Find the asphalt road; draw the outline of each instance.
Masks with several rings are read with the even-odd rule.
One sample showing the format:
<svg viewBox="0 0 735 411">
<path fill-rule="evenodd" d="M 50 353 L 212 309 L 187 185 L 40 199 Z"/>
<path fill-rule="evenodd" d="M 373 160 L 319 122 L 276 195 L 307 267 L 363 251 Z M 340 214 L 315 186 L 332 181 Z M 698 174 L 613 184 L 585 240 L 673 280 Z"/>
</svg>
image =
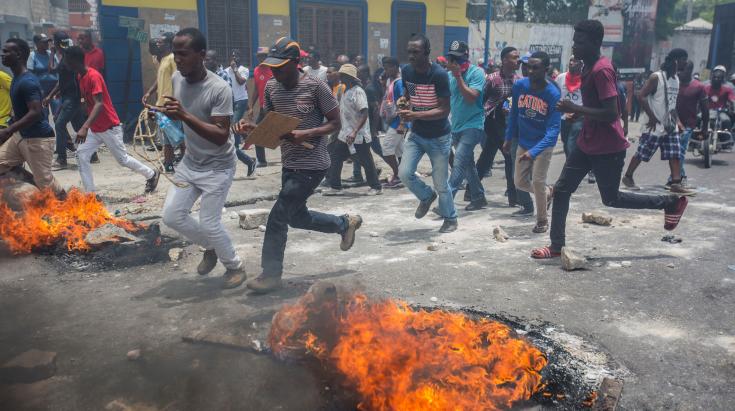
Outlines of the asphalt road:
<svg viewBox="0 0 735 411">
<path fill-rule="evenodd" d="M 735 403 L 735 316 L 735 260 L 732 235 L 735 224 L 735 154 L 717 154 L 713 168 L 703 169 L 699 158 L 686 161 L 690 183 L 699 188 L 675 234 L 684 240 L 679 244 L 663 243 L 663 212 L 604 209 L 595 186 L 584 183 L 573 197 L 568 222 L 568 245 L 591 259 L 589 270 L 564 272 L 557 261 L 539 263 L 528 256 L 531 248 L 549 243 L 547 234 L 532 234 L 533 219 L 514 219 L 504 201 L 502 166 L 495 165 L 495 175 L 484 181 L 491 207 L 480 212 L 460 212 L 458 232 L 439 235 L 440 219 L 413 219 L 416 201 L 407 190 L 387 190 L 383 196 L 363 197 L 364 188 L 350 189 L 351 195 L 340 198 L 313 196 L 309 203 L 316 210 L 337 213 L 360 213 L 365 221 L 352 251 L 340 252 L 339 236 L 291 230 L 286 255 L 286 288 L 272 295 L 253 296 L 243 288 L 227 291 L 220 290 L 221 265 L 208 277 L 199 277 L 195 270 L 200 254 L 197 246 L 189 246 L 182 260 L 117 271 L 83 272 L 61 270 L 57 259 L 42 256 L 0 257 L 0 363 L 31 348 L 58 352 L 58 374 L 47 381 L 29 385 L 0 385 L 0 409 L 96 410 L 123 404 L 138 409 L 184 409 L 315 410 L 325 407 L 324 382 L 303 367 L 279 362 L 266 355 L 186 344 L 180 337 L 201 329 L 223 334 L 260 335 L 272 314 L 284 303 L 299 297 L 314 282 L 322 279 L 358 285 L 374 296 L 393 297 L 428 306 L 468 307 L 550 325 L 595 344 L 627 372 L 619 410 L 732 410 Z M 263 233 L 238 229 L 236 220 L 224 215 L 226 225 L 251 276 L 257 274 Z M 277 191 L 278 168 L 268 167 L 257 180 L 237 180 L 230 197 L 235 200 Z M 668 168 L 657 159 L 640 167 L 636 177 L 645 192 L 661 194 Z M 602 209 L 614 218 L 611 228 L 581 224 L 581 212 Z M 104 152 L 99 175 L 117 175 L 110 156 Z M 491 230 L 499 224 L 512 237 L 505 243 L 495 242 Z M 548 176 L 557 177 L 565 156 L 556 154 Z M 115 197 L 115 179 L 99 181 L 109 197 Z M 144 353 L 139 361 L 127 361 L 126 352 L 138 348 Z M 78 176 L 68 169 L 61 180 L 70 183 Z M 270 208 L 272 201 L 263 201 L 245 208 Z M 155 214 L 154 199 L 148 199 L 148 213 Z M 110 204 L 111 209 L 124 209 L 127 204 Z M 426 250 L 434 242 L 438 250 Z"/>
</svg>

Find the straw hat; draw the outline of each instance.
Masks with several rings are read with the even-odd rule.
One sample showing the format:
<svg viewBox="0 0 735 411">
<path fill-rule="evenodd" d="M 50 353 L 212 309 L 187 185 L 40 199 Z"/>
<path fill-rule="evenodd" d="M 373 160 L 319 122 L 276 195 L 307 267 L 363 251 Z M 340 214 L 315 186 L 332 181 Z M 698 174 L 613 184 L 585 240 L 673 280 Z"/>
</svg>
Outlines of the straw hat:
<svg viewBox="0 0 735 411">
<path fill-rule="evenodd" d="M 345 64 L 340 67 L 339 72 L 340 74 L 344 74 L 351 77 L 356 80 L 359 81 L 359 79 L 357 75 L 357 69 L 354 65 L 350 64 Z"/>
</svg>

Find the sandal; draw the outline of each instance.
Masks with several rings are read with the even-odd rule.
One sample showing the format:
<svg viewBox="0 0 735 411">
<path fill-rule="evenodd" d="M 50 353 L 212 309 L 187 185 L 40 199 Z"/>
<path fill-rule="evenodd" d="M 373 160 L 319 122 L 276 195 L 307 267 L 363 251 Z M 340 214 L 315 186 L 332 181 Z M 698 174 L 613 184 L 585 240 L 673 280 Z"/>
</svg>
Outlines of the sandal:
<svg viewBox="0 0 735 411">
<path fill-rule="evenodd" d="M 560 257 L 561 253 L 552 250 L 549 246 L 544 246 L 546 247 L 539 248 L 532 250 L 531 257 L 535 259 L 549 259 L 553 258 Z"/>
<path fill-rule="evenodd" d="M 547 232 L 549 227 L 548 225 L 548 221 L 538 221 L 532 230 L 533 233 L 543 233 Z"/>
<path fill-rule="evenodd" d="M 665 222 L 664 226 L 665 230 L 670 231 L 674 230 L 677 227 L 686 208 L 688 203 L 687 197 L 683 196 L 679 198 L 671 211 L 665 211 Z"/>
<path fill-rule="evenodd" d="M 547 196 L 547 201 L 546 208 L 547 206 L 547 211 L 550 209 L 553 202 L 554 192 L 554 186 L 552 185 L 548 185 L 549 190 L 549 194 Z"/>
</svg>

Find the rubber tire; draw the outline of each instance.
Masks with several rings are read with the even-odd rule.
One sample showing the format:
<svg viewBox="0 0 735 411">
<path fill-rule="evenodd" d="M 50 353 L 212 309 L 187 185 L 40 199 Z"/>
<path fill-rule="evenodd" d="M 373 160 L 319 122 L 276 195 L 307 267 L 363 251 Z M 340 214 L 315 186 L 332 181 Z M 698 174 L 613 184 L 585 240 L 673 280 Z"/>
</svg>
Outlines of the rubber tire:
<svg viewBox="0 0 735 411">
<path fill-rule="evenodd" d="M 703 142 L 702 140 L 703 147 L 702 151 L 704 162 L 704 167 L 707 169 L 711 168 L 712 164 L 712 156 L 710 144 L 710 139 L 711 141 L 712 136 L 708 136 Z"/>
</svg>

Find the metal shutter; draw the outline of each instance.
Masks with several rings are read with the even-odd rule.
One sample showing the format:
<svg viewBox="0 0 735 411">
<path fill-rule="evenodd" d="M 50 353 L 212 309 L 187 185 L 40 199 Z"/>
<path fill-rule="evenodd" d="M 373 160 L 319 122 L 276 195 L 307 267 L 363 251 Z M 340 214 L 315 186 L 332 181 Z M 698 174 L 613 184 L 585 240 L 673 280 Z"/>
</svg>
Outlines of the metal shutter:
<svg viewBox="0 0 735 411">
<path fill-rule="evenodd" d="M 250 8 L 250 0 L 207 0 L 206 12 L 208 49 L 216 49 L 220 63 L 224 66 L 228 66 L 233 49 L 240 51 L 242 65 L 250 66 L 252 53 L 251 45 Z"/>
<path fill-rule="evenodd" d="M 333 6 L 308 3 L 298 5 L 297 26 L 298 40 L 303 48 L 314 46 L 321 55 L 323 62 L 327 64 L 335 60 L 338 55 L 345 54 L 351 57 L 362 53 L 361 41 L 364 33 L 362 8 L 346 6 Z"/>
<path fill-rule="evenodd" d="M 404 9 L 398 9 L 396 12 L 396 26 L 397 30 L 396 37 L 396 51 L 399 62 L 404 63 L 408 63 L 407 44 L 411 36 L 415 33 L 421 33 L 423 30 L 422 24 L 423 16 L 422 12 L 418 10 Z"/>
</svg>

